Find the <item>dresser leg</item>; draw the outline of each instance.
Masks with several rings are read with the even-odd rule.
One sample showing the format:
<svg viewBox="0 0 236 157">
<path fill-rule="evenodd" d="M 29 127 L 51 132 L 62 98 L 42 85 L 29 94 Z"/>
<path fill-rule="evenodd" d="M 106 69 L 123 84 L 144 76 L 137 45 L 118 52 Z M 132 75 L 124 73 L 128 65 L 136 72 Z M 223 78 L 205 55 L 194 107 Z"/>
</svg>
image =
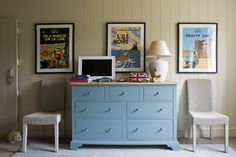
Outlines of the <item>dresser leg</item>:
<svg viewBox="0 0 236 157">
<path fill-rule="evenodd" d="M 178 151 L 180 148 L 179 144 L 177 143 L 170 143 L 166 145 L 174 151 Z"/>
<path fill-rule="evenodd" d="M 73 140 L 70 144 L 70 150 L 76 150 L 78 148 L 83 146 L 83 144 L 77 142 L 73 142 Z"/>
</svg>

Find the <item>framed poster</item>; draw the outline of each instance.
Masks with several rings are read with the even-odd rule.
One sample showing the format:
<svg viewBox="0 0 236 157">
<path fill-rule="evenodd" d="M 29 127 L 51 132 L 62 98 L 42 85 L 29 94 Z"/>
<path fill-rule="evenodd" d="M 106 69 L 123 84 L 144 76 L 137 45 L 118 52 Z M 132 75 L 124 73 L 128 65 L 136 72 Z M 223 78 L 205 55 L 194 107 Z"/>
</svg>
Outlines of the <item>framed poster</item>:
<svg viewBox="0 0 236 157">
<path fill-rule="evenodd" d="M 107 55 L 110 56 L 115 56 L 116 60 L 116 72 L 141 72 L 145 71 L 145 23 L 143 22 L 109 22 L 111 23 L 107 23 Z"/>
<path fill-rule="evenodd" d="M 36 73 L 73 73 L 74 71 L 74 37 L 74 24 L 72 23 L 38 23 L 40 24 L 35 24 L 36 50 Z"/>
<path fill-rule="evenodd" d="M 217 73 L 217 23 L 178 23 L 178 72 L 181 73 Z"/>
</svg>

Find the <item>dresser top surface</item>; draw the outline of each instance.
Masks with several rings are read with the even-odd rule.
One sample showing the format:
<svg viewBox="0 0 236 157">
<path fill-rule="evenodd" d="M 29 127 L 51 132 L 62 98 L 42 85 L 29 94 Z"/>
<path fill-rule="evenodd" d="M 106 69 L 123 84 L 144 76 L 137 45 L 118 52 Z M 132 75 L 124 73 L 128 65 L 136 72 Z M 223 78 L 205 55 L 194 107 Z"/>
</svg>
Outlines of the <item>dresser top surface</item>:
<svg viewBox="0 0 236 157">
<path fill-rule="evenodd" d="M 178 83 L 171 81 L 166 81 L 162 82 L 70 82 L 70 85 L 175 85 Z"/>
</svg>

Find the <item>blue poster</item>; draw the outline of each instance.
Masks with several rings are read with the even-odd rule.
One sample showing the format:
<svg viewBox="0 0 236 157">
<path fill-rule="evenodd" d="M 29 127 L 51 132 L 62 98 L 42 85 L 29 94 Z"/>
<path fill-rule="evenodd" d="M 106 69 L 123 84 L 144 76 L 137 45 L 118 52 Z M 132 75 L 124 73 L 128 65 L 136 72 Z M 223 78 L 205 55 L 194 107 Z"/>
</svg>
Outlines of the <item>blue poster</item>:
<svg viewBox="0 0 236 157">
<path fill-rule="evenodd" d="M 211 50 L 212 44 L 213 40 L 214 34 L 213 30 L 210 28 L 205 27 L 207 28 L 201 27 L 203 28 L 183 28 L 183 36 L 182 34 L 183 40 L 183 48 L 182 50 L 183 60 L 182 64 L 183 68 L 198 69 L 203 69 L 212 68 L 208 66 L 210 66 L 213 65 L 208 63 L 211 63 L 212 53 L 212 48 Z"/>
</svg>

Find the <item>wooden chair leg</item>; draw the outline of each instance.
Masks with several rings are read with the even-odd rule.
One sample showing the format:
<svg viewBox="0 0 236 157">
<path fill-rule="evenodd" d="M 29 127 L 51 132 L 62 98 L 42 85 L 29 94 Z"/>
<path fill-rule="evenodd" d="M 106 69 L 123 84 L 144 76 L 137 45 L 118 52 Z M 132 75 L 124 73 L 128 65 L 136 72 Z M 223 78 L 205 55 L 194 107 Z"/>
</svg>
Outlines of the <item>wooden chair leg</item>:
<svg viewBox="0 0 236 157">
<path fill-rule="evenodd" d="M 213 127 L 214 126 L 210 125 L 210 140 L 214 139 L 213 138 Z"/>
<path fill-rule="evenodd" d="M 44 125 L 40 126 L 40 131 L 41 139 L 44 139 L 44 126 L 42 126 Z"/>
<path fill-rule="evenodd" d="M 27 148 L 27 133 L 28 131 L 27 124 L 23 124 L 23 135 L 22 148 L 23 150 L 21 151 L 26 152 Z"/>
<path fill-rule="evenodd" d="M 61 122 L 61 129 L 60 133 L 61 131 L 61 135 L 64 139 L 66 137 L 65 130 L 65 122 L 64 117 Z"/>
<path fill-rule="evenodd" d="M 196 124 L 193 124 L 193 129 L 192 127 L 193 132 L 192 130 L 193 134 L 192 132 L 193 141 L 192 139 L 193 143 L 193 152 L 196 152 Z"/>
<path fill-rule="evenodd" d="M 55 152 L 58 152 L 59 150 L 59 124 L 57 123 L 58 124 L 54 124 L 54 129 L 55 143 Z"/>
<path fill-rule="evenodd" d="M 225 153 L 229 152 L 228 151 L 229 137 L 229 127 L 226 123 L 224 126 L 224 130 L 225 142 L 225 146 L 224 144 L 225 148 Z"/>
</svg>

